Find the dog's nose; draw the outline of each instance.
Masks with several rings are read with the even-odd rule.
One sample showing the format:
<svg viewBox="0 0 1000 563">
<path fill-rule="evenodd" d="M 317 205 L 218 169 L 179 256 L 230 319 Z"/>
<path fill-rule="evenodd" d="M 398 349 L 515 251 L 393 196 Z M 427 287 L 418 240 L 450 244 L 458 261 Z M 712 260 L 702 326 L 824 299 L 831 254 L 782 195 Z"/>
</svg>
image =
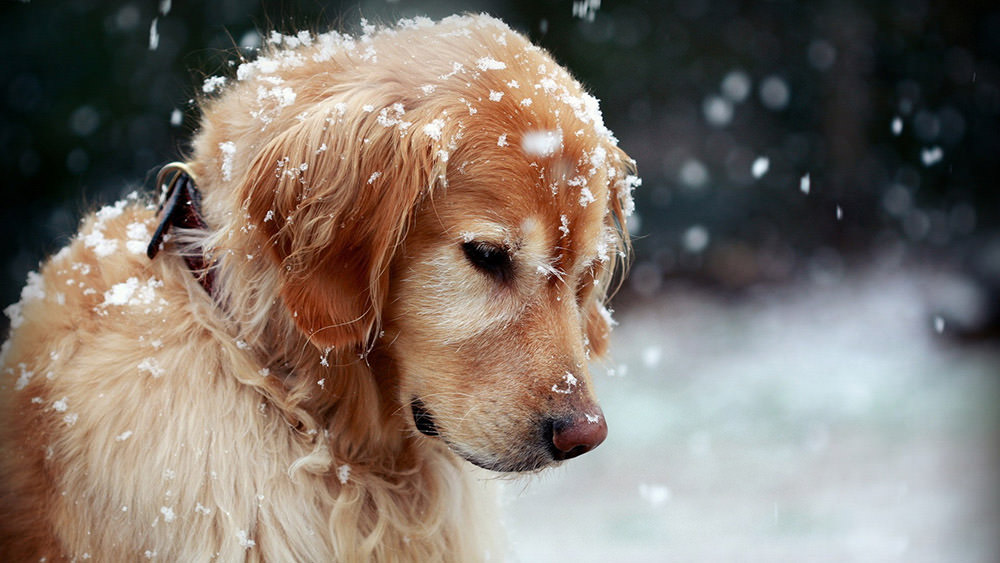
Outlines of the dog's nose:
<svg viewBox="0 0 1000 563">
<path fill-rule="evenodd" d="M 551 422 L 551 440 L 553 457 L 558 460 L 564 460 L 579 456 L 595 448 L 604 441 L 607 435 L 607 424 L 600 409 L 596 407 L 595 412 L 574 415 L 556 419 Z"/>
</svg>

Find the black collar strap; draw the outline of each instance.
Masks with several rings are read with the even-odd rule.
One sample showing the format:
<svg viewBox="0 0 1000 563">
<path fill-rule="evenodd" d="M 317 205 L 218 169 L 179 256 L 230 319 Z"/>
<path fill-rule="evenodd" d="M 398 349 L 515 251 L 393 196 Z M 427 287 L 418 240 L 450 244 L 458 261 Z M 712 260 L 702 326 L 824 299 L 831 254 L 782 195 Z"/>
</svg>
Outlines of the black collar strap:
<svg viewBox="0 0 1000 563">
<path fill-rule="evenodd" d="M 158 225 L 148 246 L 146 254 L 152 260 L 162 248 L 165 237 L 172 226 L 188 229 L 206 229 L 207 225 L 202 217 L 200 209 L 200 195 L 195 185 L 194 174 L 185 163 L 175 162 L 166 165 L 159 171 L 156 184 L 158 188 L 165 185 L 166 190 L 158 210 Z M 202 287 L 211 295 L 213 291 L 215 275 L 211 265 L 202 255 L 185 255 L 183 258 Z M 169 176 L 169 182 L 164 182 Z"/>
</svg>

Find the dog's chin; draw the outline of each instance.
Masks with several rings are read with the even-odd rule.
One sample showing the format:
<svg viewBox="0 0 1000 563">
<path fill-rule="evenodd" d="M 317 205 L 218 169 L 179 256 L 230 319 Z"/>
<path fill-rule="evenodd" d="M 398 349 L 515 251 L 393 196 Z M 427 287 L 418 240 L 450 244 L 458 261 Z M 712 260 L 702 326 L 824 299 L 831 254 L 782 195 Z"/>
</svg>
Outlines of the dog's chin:
<svg viewBox="0 0 1000 563">
<path fill-rule="evenodd" d="M 468 462 L 481 468 L 496 472 L 507 473 L 516 473 L 538 471 L 556 463 L 555 458 L 547 451 L 540 448 L 525 447 L 522 451 L 504 456 L 493 456 L 470 452 L 467 448 L 448 439 L 441 432 L 433 416 L 420 399 L 414 398 L 411 402 L 411 410 L 415 427 L 421 433 L 428 437 L 441 439 L 451 451 Z"/>
<path fill-rule="evenodd" d="M 500 473 L 521 473 L 539 471 L 557 463 L 550 455 L 542 453 L 526 452 L 522 454 L 505 458 L 486 458 L 465 452 L 460 448 L 445 441 L 452 451 L 467 461 L 481 468 Z"/>
</svg>

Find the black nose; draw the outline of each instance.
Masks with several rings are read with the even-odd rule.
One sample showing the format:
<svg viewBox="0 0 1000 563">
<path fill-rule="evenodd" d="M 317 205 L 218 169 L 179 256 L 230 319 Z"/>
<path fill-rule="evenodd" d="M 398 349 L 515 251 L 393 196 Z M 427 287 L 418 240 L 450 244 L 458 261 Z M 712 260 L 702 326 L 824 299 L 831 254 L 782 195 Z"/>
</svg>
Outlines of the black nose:
<svg viewBox="0 0 1000 563">
<path fill-rule="evenodd" d="M 553 457 L 557 460 L 563 460 L 573 458 L 583 454 L 595 448 L 603 442 L 607 435 L 607 424 L 600 409 L 596 408 L 594 413 L 577 414 L 548 421 L 547 433 Z"/>
</svg>

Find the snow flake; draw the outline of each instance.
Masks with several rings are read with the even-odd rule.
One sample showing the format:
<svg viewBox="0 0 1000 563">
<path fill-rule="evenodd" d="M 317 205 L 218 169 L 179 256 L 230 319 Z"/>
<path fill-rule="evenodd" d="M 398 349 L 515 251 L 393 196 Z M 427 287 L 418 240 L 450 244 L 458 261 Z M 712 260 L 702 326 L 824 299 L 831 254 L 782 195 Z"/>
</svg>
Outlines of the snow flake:
<svg viewBox="0 0 1000 563">
<path fill-rule="evenodd" d="M 196 506 L 194 510 L 197 514 L 198 513 L 205 515 L 209 515 L 212 511 L 211 509 L 204 506 L 200 503 L 196 503 Z"/>
<path fill-rule="evenodd" d="M 615 188 L 619 196 L 622 200 L 623 212 L 626 217 L 630 217 L 634 213 L 635 205 L 633 195 L 634 189 L 642 185 L 642 180 L 637 176 L 628 173 L 622 180 L 615 182 Z"/>
<path fill-rule="evenodd" d="M 22 308 L 25 303 L 32 301 L 44 299 L 46 295 L 45 291 L 43 278 L 36 272 L 31 271 L 27 275 L 26 285 L 21 290 L 20 300 L 4 309 L 4 313 L 10 320 L 10 328 L 18 328 L 23 322 Z"/>
<path fill-rule="evenodd" d="M 560 216 L 560 221 L 561 225 L 560 225 L 559 229 L 562 233 L 560 237 L 561 238 L 568 236 L 570 231 L 568 226 L 569 224 L 569 218 L 564 214 Z"/>
<path fill-rule="evenodd" d="M 156 297 L 156 289 L 163 286 L 163 282 L 152 277 L 142 286 L 136 277 L 130 277 L 127 281 L 113 285 L 104 295 L 105 301 L 97 308 L 102 309 L 110 305 L 119 306 L 151 305 Z M 166 304 L 161 298 L 161 304 Z"/>
<path fill-rule="evenodd" d="M 504 147 L 508 146 L 507 135 L 507 133 L 503 133 L 498 137 L 497 144 L 498 147 Z"/>
<path fill-rule="evenodd" d="M 106 257 L 114 253 L 117 249 L 118 241 L 114 239 L 106 239 L 102 231 L 96 225 L 93 231 L 82 238 L 85 247 L 93 249 L 94 253 L 99 257 Z"/>
<path fill-rule="evenodd" d="M 569 372 L 565 372 L 567 373 L 562 377 L 561 382 L 565 383 L 565 388 L 560 388 L 558 383 L 553 385 L 551 389 L 553 392 L 563 394 L 569 394 L 573 392 L 575 387 L 578 383 L 577 378 Z"/>
<path fill-rule="evenodd" d="M 138 254 L 145 254 L 150 235 L 147 226 L 143 223 L 135 222 L 126 226 L 126 247 L 131 253 Z"/>
<path fill-rule="evenodd" d="M 594 424 L 598 424 L 599 423 L 601 419 L 601 415 L 597 414 L 593 414 L 587 413 L 586 412 L 585 417 L 588 423 Z"/>
<path fill-rule="evenodd" d="M 734 109 L 732 101 L 724 97 L 717 95 L 710 95 L 703 100 L 702 105 L 702 112 L 704 117 L 709 124 L 716 127 L 724 127 L 731 122 L 734 114 Z"/>
<path fill-rule="evenodd" d="M 810 175 L 808 173 L 801 177 L 800 182 L 800 189 L 803 193 L 808 195 L 810 191 L 811 183 Z"/>
<path fill-rule="evenodd" d="M 772 75 L 763 79 L 759 88 L 759 97 L 764 106 L 773 111 L 779 111 L 786 108 L 790 99 L 790 89 L 788 83 L 782 78 L 778 76 Z"/>
<path fill-rule="evenodd" d="M 162 367 L 160 365 L 157 359 L 153 357 L 149 357 L 142 360 L 137 366 L 138 370 L 150 373 L 154 378 L 158 378 L 165 374 L 166 370 Z"/>
<path fill-rule="evenodd" d="M 278 102 L 278 107 L 285 107 L 294 103 L 297 96 L 295 91 L 288 87 L 280 87 L 276 86 L 269 89 L 260 86 L 257 91 L 257 101 L 262 102 L 268 99 L 273 99 Z"/>
<path fill-rule="evenodd" d="M 169 523 L 175 520 L 176 516 L 172 508 L 161 505 L 160 512 L 163 516 L 164 522 Z"/>
<path fill-rule="evenodd" d="M 207 78 L 203 81 L 202 90 L 205 93 L 214 93 L 218 89 L 224 86 L 226 82 L 226 77 L 222 76 L 212 76 Z"/>
<path fill-rule="evenodd" d="M 639 484 L 639 491 L 640 497 L 655 507 L 663 504 L 671 498 L 672 494 L 668 487 L 661 485 Z"/>
<path fill-rule="evenodd" d="M 490 70 L 501 70 L 506 68 L 506 64 L 501 61 L 494 59 L 491 57 L 483 57 L 476 60 L 476 65 L 479 69 L 483 71 Z"/>
<path fill-rule="evenodd" d="M 19 376 L 15 383 L 15 390 L 21 390 L 25 388 L 34 374 L 34 372 L 30 370 L 27 370 L 27 366 L 23 363 L 19 363 L 17 367 L 19 368 L 20 372 Z"/>
<path fill-rule="evenodd" d="M 710 241 L 709 231 L 703 225 L 695 225 L 688 228 L 685 232 L 683 236 L 682 242 L 685 250 L 693 254 L 698 254 L 706 249 Z"/>
<path fill-rule="evenodd" d="M 527 133 L 522 137 L 521 148 L 527 155 L 545 157 L 553 154 L 562 147 L 563 139 L 561 130 L 550 130 L 548 131 L 536 131 Z"/>
<path fill-rule="evenodd" d="M 502 98 L 504 94 L 502 91 L 497 91 L 491 90 L 489 94 L 489 99 L 492 101 L 497 102 L 501 101 Z"/>
<path fill-rule="evenodd" d="M 249 538 L 247 531 L 243 530 L 238 530 L 236 533 L 236 537 L 239 542 L 240 546 L 246 549 L 250 549 L 256 545 L 255 541 Z"/>
<path fill-rule="evenodd" d="M 159 43 L 159 35 L 157 27 L 158 18 L 154 18 L 151 24 L 149 34 L 149 41 L 148 46 L 149 50 L 157 50 Z"/>
<path fill-rule="evenodd" d="M 680 169 L 678 174 L 680 182 L 686 187 L 695 190 L 699 190 L 707 184 L 709 180 L 709 174 L 708 170 L 702 162 L 693 158 L 689 158 L 683 164 Z"/>
<path fill-rule="evenodd" d="M 27 281 L 21 292 L 21 300 L 24 302 L 43 299 L 45 297 L 44 280 L 37 272 L 32 271 L 27 274 Z"/>
<path fill-rule="evenodd" d="M 79 414 L 75 413 L 68 413 L 62 419 L 64 423 L 68 426 L 73 426 L 77 422 Z"/>
<path fill-rule="evenodd" d="M 595 202 L 596 198 L 588 187 L 582 187 L 580 194 L 579 202 L 581 206 L 585 207 L 591 203 Z"/>
<path fill-rule="evenodd" d="M 890 129 L 894 136 L 898 136 L 902 133 L 903 129 L 903 123 L 902 119 L 898 116 L 893 118 L 893 119 L 890 125 Z"/>
<path fill-rule="evenodd" d="M 390 107 L 382 108 L 377 116 L 376 121 L 381 125 L 385 127 L 390 127 L 397 126 L 404 131 L 413 123 L 401 120 L 405 112 L 404 107 L 401 103 L 393 103 Z"/>
<path fill-rule="evenodd" d="M 940 146 L 935 146 L 927 148 L 921 150 L 921 160 L 925 167 L 929 167 L 939 162 L 943 157 L 943 151 Z"/>
<path fill-rule="evenodd" d="M 222 177 L 224 181 L 229 181 L 232 179 L 233 165 L 233 161 L 236 150 L 236 146 L 234 142 L 230 141 L 219 143 L 218 146 L 223 155 L 223 160 L 221 166 Z"/>
<path fill-rule="evenodd" d="M 936 333 L 940 334 L 944 332 L 945 328 L 945 320 L 940 316 L 934 316 L 934 328 Z"/>
<path fill-rule="evenodd" d="M 360 22 L 362 29 L 363 33 L 362 40 L 371 40 L 371 36 L 376 30 L 376 25 L 370 24 L 366 18 L 361 18 Z"/>
<path fill-rule="evenodd" d="M 647 367 L 655 367 L 660 363 L 662 355 L 662 350 L 657 346 L 650 346 L 644 349 L 642 354 L 643 362 Z"/>
<path fill-rule="evenodd" d="M 351 466 L 344 464 L 337 467 L 337 477 L 341 484 L 345 484 L 348 482 L 351 471 Z"/>
<path fill-rule="evenodd" d="M 127 200 L 118 200 L 115 204 L 102 207 L 96 214 L 96 216 L 98 223 L 102 224 L 106 221 L 121 216 L 124 211 L 124 208 L 127 203 Z"/>
<path fill-rule="evenodd" d="M 462 72 L 464 68 L 463 64 L 456 62 L 452 62 L 452 71 L 444 75 L 439 76 L 439 79 L 446 80 Z"/>
<path fill-rule="evenodd" d="M 367 181 L 367 184 L 371 185 L 382 175 L 382 171 L 376 171 L 371 174 Z"/>
<path fill-rule="evenodd" d="M 441 137 L 445 123 L 443 119 L 436 119 L 425 125 L 422 130 L 424 134 L 430 137 L 435 141 L 439 141 Z"/>
<path fill-rule="evenodd" d="M 63 398 L 53 403 L 52 408 L 57 412 L 65 412 L 68 408 L 67 397 L 63 397 Z"/>
<path fill-rule="evenodd" d="M 769 169 L 769 158 L 762 156 L 755 159 L 752 164 L 751 171 L 754 178 L 759 179 L 767 173 Z"/>
<path fill-rule="evenodd" d="M 597 11 L 601 5 L 601 0 L 574 0 L 572 7 L 572 16 L 591 22 L 595 21 Z"/>
<path fill-rule="evenodd" d="M 115 437 L 115 441 L 120 442 L 127 440 L 133 435 L 133 431 L 129 430 L 126 430 L 126 431 L 120 434 Z"/>
<path fill-rule="evenodd" d="M 750 93 L 752 85 L 750 77 L 743 70 L 732 70 L 725 75 L 720 85 L 720 89 L 724 96 L 733 102 L 740 103 L 744 101 Z"/>
</svg>

